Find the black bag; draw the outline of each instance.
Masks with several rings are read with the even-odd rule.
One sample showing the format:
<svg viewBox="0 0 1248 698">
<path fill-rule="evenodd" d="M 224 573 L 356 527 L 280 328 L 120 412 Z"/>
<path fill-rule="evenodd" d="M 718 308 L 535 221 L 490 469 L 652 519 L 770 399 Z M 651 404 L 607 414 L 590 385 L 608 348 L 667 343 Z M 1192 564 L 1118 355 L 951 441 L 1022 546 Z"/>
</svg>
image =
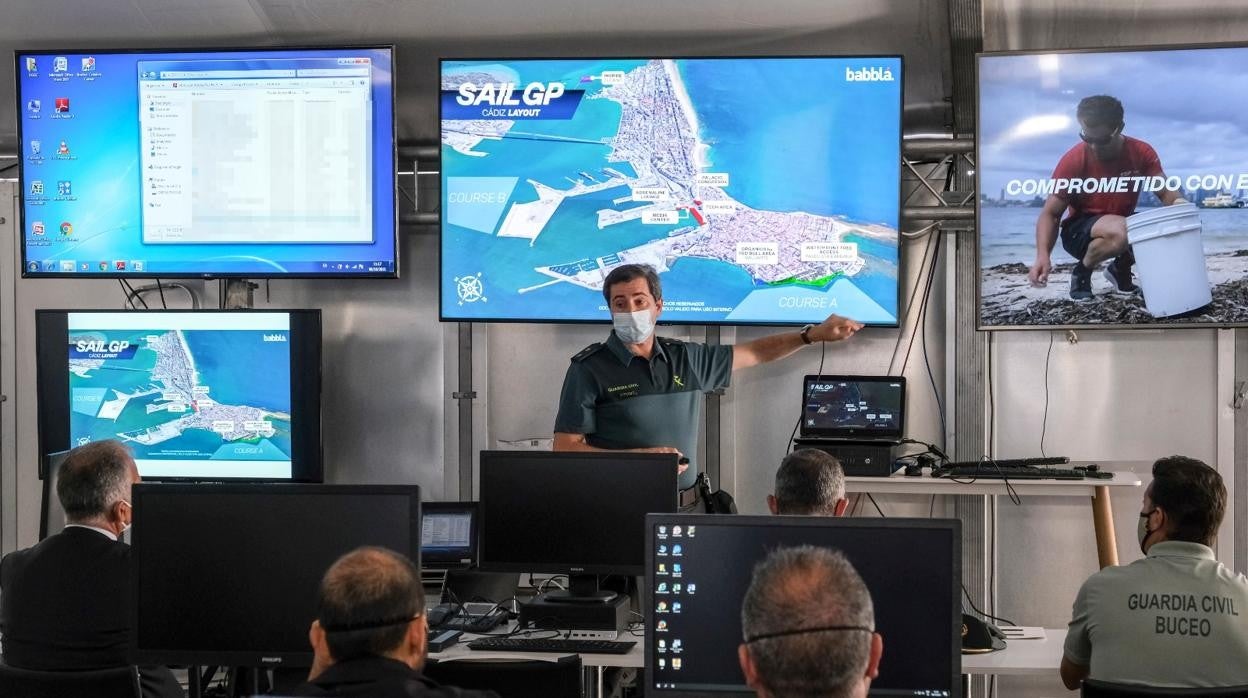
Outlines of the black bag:
<svg viewBox="0 0 1248 698">
<path fill-rule="evenodd" d="M 735 501 L 731 494 L 721 489 L 712 493 L 709 478 L 705 473 L 699 473 L 696 480 L 695 485 L 698 489 L 699 497 L 705 508 L 707 514 L 738 514 Z"/>
</svg>

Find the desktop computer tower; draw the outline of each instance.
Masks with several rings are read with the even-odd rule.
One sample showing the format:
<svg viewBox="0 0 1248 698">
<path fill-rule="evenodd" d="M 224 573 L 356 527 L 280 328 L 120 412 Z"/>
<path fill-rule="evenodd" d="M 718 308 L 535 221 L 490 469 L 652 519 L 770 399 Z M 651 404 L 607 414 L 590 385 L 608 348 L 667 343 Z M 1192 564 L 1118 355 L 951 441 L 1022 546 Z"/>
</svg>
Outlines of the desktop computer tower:
<svg viewBox="0 0 1248 698">
<path fill-rule="evenodd" d="M 620 633 L 628 627 L 630 608 L 630 596 L 619 594 L 612 601 L 601 603 L 573 603 L 547 600 L 540 595 L 520 605 L 519 626 L 526 629 L 532 622 L 532 627 L 548 629 L 568 630 L 570 638 L 616 640 Z"/>
<path fill-rule="evenodd" d="M 799 443 L 800 448 L 814 448 L 825 452 L 837 458 L 847 476 L 889 477 L 893 471 L 893 446 L 887 443 L 857 442 L 841 442 Z"/>
</svg>

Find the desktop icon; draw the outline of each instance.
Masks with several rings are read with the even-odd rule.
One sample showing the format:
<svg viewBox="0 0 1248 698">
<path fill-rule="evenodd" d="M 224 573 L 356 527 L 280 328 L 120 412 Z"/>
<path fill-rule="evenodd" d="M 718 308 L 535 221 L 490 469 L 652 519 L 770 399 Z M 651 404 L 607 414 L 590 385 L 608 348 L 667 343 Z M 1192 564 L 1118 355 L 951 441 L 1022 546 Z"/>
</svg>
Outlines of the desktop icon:
<svg viewBox="0 0 1248 698">
<path fill-rule="evenodd" d="M 667 593 L 667 583 L 663 582 L 658 584 L 656 591 L 656 593 L 662 594 Z"/>
<path fill-rule="evenodd" d="M 32 114 L 37 114 L 41 112 L 41 100 L 37 99 L 31 99 L 27 101 L 27 110 Z"/>
<path fill-rule="evenodd" d="M 30 146 L 30 151 L 32 156 L 37 156 L 41 154 L 41 140 L 31 140 L 29 144 Z"/>
<path fill-rule="evenodd" d="M 680 670 L 682 667 L 682 659 L 678 657 L 672 659 L 672 668 L 675 670 Z"/>
<path fill-rule="evenodd" d="M 44 186 L 42 180 L 32 180 L 30 186 L 30 195 L 44 195 Z"/>
<path fill-rule="evenodd" d="M 71 273 L 75 271 L 75 262 L 72 260 L 62 260 L 60 263 L 60 271 L 66 273 Z"/>
<path fill-rule="evenodd" d="M 98 265 L 99 271 L 105 272 L 109 270 L 109 262 L 105 260 L 106 261 L 100 261 Z"/>
<path fill-rule="evenodd" d="M 27 262 L 27 271 L 31 273 L 36 273 L 40 271 L 40 267 L 39 263 L 35 261 Z"/>
<path fill-rule="evenodd" d="M 140 273 L 145 271 L 145 261 L 141 260 L 133 260 L 130 264 L 131 270 L 135 272 L 140 272 Z"/>
<path fill-rule="evenodd" d="M 668 625 L 666 620 L 659 620 L 656 625 L 656 632 L 668 632 Z"/>
<path fill-rule="evenodd" d="M 668 610 L 668 605 L 666 601 L 658 602 L 656 611 L 659 613 L 666 613 Z"/>
<path fill-rule="evenodd" d="M 661 653 L 666 651 L 666 640 L 660 638 L 657 643 L 657 650 Z"/>
<path fill-rule="evenodd" d="M 673 527 L 672 532 L 673 537 L 678 537 L 682 535 L 682 527 L 678 525 Z"/>
<path fill-rule="evenodd" d="M 673 546 L 672 553 L 673 556 L 678 556 L 682 555 L 682 547 L 679 543 Z"/>
<path fill-rule="evenodd" d="M 697 526 L 691 525 L 687 527 L 686 535 L 689 537 L 694 537 Z"/>
<path fill-rule="evenodd" d="M 678 653 L 682 650 L 682 639 L 674 639 L 672 643 L 672 651 Z"/>
<path fill-rule="evenodd" d="M 63 221 L 59 226 L 60 234 L 64 236 L 68 236 L 72 235 L 73 231 L 73 227 L 72 223 L 67 221 Z"/>
<path fill-rule="evenodd" d="M 64 56 L 58 56 L 53 58 L 53 70 L 56 72 L 66 72 L 68 69 L 68 59 Z"/>
<path fill-rule="evenodd" d="M 662 575 L 667 575 L 666 563 L 659 563 L 657 566 L 657 574 Z"/>
<path fill-rule="evenodd" d="M 115 260 L 114 263 L 115 269 L 118 271 L 126 271 L 126 261 L 122 260 Z"/>
<path fill-rule="evenodd" d="M 93 72 L 96 68 L 96 60 L 94 56 L 86 56 L 81 58 L 81 72 Z"/>
<path fill-rule="evenodd" d="M 696 594 L 696 583 L 689 583 L 686 588 L 686 592 L 691 595 Z"/>
<path fill-rule="evenodd" d="M 658 668 L 661 669 L 665 669 L 666 667 L 666 659 L 664 658 L 659 658 L 658 661 Z"/>
<path fill-rule="evenodd" d="M 90 264 L 87 262 L 82 262 L 79 267 L 79 271 L 86 272 L 90 270 Z"/>
<path fill-rule="evenodd" d="M 32 224 L 32 233 L 36 236 L 41 236 L 45 235 L 46 231 L 44 223 L 41 221 L 33 221 Z"/>
<path fill-rule="evenodd" d="M 71 180 L 58 180 L 58 196 L 72 196 L 72 185 Z"/>
<path fill-rule="evenodd" d="M 673 613 L 680 613 L 682 604 L 679 602 L 673 602 L 672 609 Z"/>
<path fill-rule="evenodd" d="M 46 260 L 43 264 L 43 272 L 56 272 L 58 268 L 58 262 L 51 260 Z"/>
<path fill-rule="evenodd" d="M 667 532 L 667 527 L 664 525 L 662 525 L 658 527 L 658 535 L 661 536 L 665 536 Z"/>
<path fill-rule="evenodd" d="M 62 140 L 59 144 L 57 151 L 57 155 L 70 155 L 70 150 L 67 144 L 67 141 Z"/>
<path fill-rule="evenodd" d="M 25 67 L 28 72 L 37 72 L 37 61 L 35 57 L 31 57 L 27 56 L 29 57 L 25 57 Z"/>
<path fill-rule="evenodd" d="M 676 583 L 675 585 L 674 583 L 672 590 L 674 594 L 680 594 L 681 592 L 682 586 L 680 583 Z"/>
<path fill-rule="evenodd" d="M 673 566 L 673 576 L 680 576 L 682 572 L 682 565 L 679 563 L 675 563 Z"/>
<path fill-rule="evenodd" d="M 661 556 L 667 554 L 667 545 L 659 545 L 658 547 L 657 554 Z"/>
<path fill-rule="evenodd" d="M 54 100 L 54 110 L 58 113 L 67 113 L 70 109 L 70 102 L 68 97 L 56 97 Z"/>
</svg>

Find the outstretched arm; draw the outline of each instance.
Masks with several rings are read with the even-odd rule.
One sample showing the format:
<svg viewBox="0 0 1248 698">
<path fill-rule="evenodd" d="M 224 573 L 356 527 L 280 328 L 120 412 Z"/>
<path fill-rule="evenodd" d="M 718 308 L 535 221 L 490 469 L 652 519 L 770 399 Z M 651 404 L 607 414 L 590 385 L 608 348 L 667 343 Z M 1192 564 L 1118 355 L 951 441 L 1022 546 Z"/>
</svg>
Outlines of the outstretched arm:
<svg viewBox="0 0 1248 698">
<path fill-rule="evenodd" d="M 799 332 L 786 332 L 760 338 L 734 347 L 732 369 L 736 370 L 750 367 L 784 358 L 792 354 L 805 345 Z M 811 328 L 807 336 L 812 342 L 827 342 L 843 340 L 852 336 L 863 327 L 862 323 L 833 314 L 819 324 Z"/>
</svg>

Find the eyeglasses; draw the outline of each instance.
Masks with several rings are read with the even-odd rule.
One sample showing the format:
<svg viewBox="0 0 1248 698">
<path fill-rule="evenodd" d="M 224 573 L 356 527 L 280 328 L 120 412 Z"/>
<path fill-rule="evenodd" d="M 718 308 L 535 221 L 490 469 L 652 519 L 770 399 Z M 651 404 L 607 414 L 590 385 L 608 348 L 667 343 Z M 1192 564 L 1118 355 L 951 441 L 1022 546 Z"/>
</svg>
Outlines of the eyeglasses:
<svg viewBox="0 0 1248 698">
<path fill-rule="evenodd" d="M 745 638 L 744 643 L 749 644 L 762 640 L 808 633 L 836 631 L 859 631 L 871 633 L 875 632 L 874 628 L 863 626 L 822 626 L 816 627 L 773 632 L 761 634 Z"/>
<path fill-rule="evenodd" d="M 1094 138 L 1090 137 L 1082 129 L 1079 135 L 1082 141 L 1095 147 L 1102 147 L 1110 144 L 1115 137 L 1121 132 L 1122 126 L 1120 125 L 1109 133 L 1101 137 Z"/>
</svg>

